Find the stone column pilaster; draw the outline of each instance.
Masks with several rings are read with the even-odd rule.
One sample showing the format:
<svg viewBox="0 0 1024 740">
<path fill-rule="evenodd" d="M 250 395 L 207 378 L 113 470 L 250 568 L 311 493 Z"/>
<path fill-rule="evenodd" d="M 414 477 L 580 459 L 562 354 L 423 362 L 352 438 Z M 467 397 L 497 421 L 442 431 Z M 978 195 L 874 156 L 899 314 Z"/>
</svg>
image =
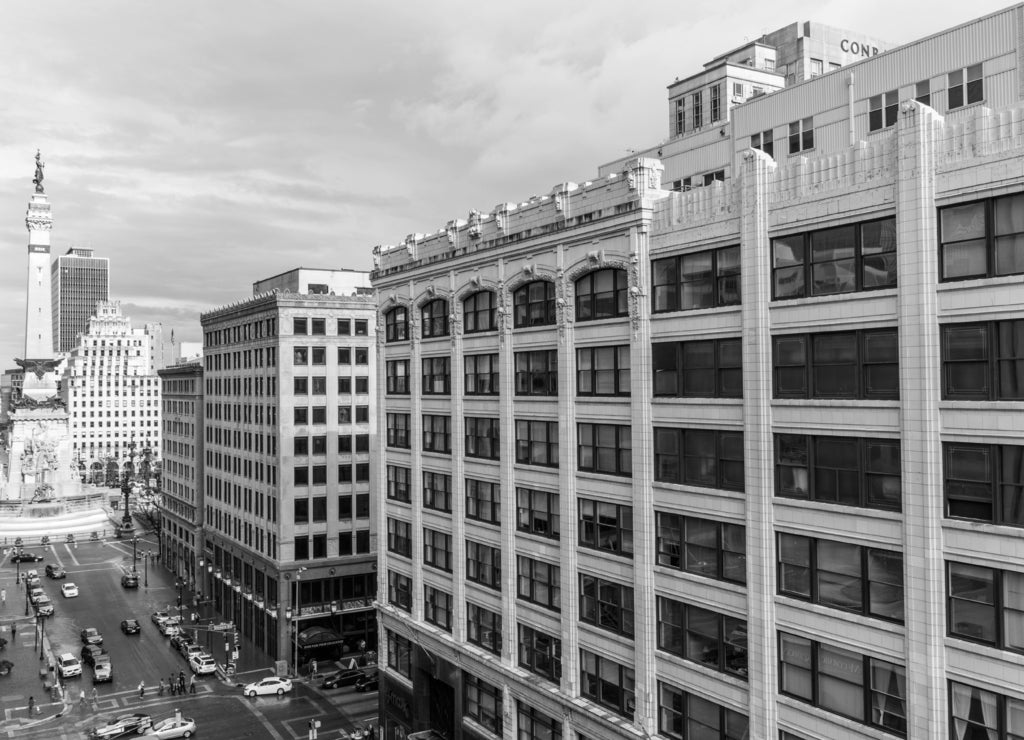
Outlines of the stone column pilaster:
<svg viewBox="0 0 1024 740">
<path fill-rule="evenodd" d="M 464 450 L 465 446 L 464 397 L 463 393 L 464 377 L 461 368 L 456 368 L 456 361 L 461 363 L 463 342 L 461 316 L 455 307 L 457 303 L 454 290 L 455 272 L 449 272 L 449 332 L 451 349 L 450 372 L 450 403 L 452 418 L 452 455 L 451 476 L 453 555 L 453 636 L 456 644 L 464 644 L 466 640 L 466 571 L 465 514 L 466 508 Z M 422 377 L 421 367 L 417 372 Z"/>
</svg>

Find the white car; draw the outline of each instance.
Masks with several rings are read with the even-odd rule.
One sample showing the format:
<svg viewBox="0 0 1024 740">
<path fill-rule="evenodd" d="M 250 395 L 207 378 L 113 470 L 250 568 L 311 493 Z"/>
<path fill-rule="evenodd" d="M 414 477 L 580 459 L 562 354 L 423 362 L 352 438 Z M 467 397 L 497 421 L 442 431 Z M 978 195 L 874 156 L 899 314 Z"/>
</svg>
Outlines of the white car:
<svg viewBox="0 0 1024 740">
<path fill-rule="evenodd" d="M 249 697 L 254 697 L 258 695 L 270 695 L 275 694 L 279 696 L 292 690 L 292 683 L 290 679 L 278 677 L 268 677 L 261 680 L 248 684 L 243 687 L 243 695 Z"/>
<path fill-rule="evenodd" d="M 59 656 L 57 660 L 57 668 L 62 678 L 66 678 L 74 676 L 80 676 L 82 673 L 81 663 L 72 653 L 64 653 Z"/>
<path fill-rule="evenodd" d="M 189 738 L 196 732 L 197 728 L 195 720 L 190 718 L 173 716 L 154 723 L 139 740 L 155 739 L 164 740 L 171 738 Z"/>
<path fill-rule="evenodd" d="M 68 582 L 61 585 L 61 590 L 62 596 L 66 598 L 76 597 L 80 594 L 78 588 L 75 583 Z"/>
<path fill-rule="evenodd" d="M 211 674 L 216 672 L 216 661 L 210 654 L 203 653 L 192 655 L 189 659 L 189 664 L 194 674 L 203 675 Z"/>
</svg>

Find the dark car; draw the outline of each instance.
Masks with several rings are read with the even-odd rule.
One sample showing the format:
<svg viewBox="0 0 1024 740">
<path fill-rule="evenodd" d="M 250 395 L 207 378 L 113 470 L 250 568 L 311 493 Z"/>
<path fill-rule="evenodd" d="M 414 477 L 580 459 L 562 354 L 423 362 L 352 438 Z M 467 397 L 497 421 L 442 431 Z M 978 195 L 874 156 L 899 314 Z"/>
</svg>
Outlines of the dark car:
<svg viewBox="0 0 1024 740">
<path fill-rule="evenodd" d="M 342 669 L 326 676 L 322 684 L 322 688 L 328 689 L 354 685 L 359 679 L 367 677 L 363 670 L 353 669 Z"/>
<path fill-rule="evenodd" d="M 96 628 L 84 628 L 80 633 L 81 641 L 87 645 L 99 645 L 103 643 L 103 637 Z"/>
<path fill-rule="evenodd" d="M 60 565 L 49 564 L 45 566 L 45 575 L 52 579 L 63 579 L 67 577 L 67 571 Z"/>
<path fill-rule="evenodd" d="M 138 588 L 139 584 L 139 579 L 137 573 L 127 573 L 121 576 L 121 585 L 125 588 Z"/>
<path fill-rule="evenodd" d="M 131 735 L 141 734 L 153 724 L 150 715 L 139 713 L 122 715 L 109 719 L 104 723 L 93 728 L 89 733 L 90 738 L 101 738 L 105 739 L 125 737 Z"/>
<path fill-rule="evenodd" d="M 43 561 L 44 557 L 27 551 L 22 551 L 11 554 L 11 563 L 28 562 L 38 562 Z"/>
<path fill-rule="evenodd" d="M 174 635 L 170 638 L 170 646 L 176 650 L 184 654 L 188 645 L 192 645 L 195 644 L 195 638 L 184 632 L 179 632 L 178 634 Z"/>
<path fill-rule="evenodd" d="M 364 676 L 363 678 L 358 679 L 354 686 L 355 690 L 359 692 L 364 692 L 377 691 L 379 686 L 378 674 Z"/>
<path fill-rule="evenodd" d="M 109 657 L 107 651 L 98 645 L 90 645 L 92 644 L 84 646 L 81 652 L 81 660 L 83 664 L 93 666 L 98 658 L 105 655 Z"/>
<path fill-rule="evenodd" d="M 132 634 L 140 634 L 141 626 L 137 619 L 130 618 L 121 621 L 120 627 L 122 632 L 127 635 Z"/>
</svg>

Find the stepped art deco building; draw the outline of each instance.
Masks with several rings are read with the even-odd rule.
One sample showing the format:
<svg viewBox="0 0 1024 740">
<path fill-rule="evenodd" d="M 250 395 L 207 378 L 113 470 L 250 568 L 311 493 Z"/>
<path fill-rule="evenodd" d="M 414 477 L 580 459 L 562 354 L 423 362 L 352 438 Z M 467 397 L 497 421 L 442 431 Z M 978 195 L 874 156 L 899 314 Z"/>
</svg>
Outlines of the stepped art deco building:
<svg viewBox="0 0 1024 740">
<path fill-rule="evenodd" d="M 443 230 L 374 249 L 377 304 L 378 480 L 387 483 L 378 511 L 383 541 L 379 583 L 382 672 L 379 709 L 387 738 L 843 740 L 1024 737 L 1024 5 L 1018 5 L 940 33 L 788 81 L 709 114 L 714 87 L 745 73 L 740 61 L 768 56 L 760 40 L 724 59 L 720 75 L 687 77 L 683 128 L 675 128 L 679 87 L 670 87 L 669 136 L 640 155 L 604 165 L 593 182 L 559 184 L 548 194 L 448 222 Z"/>
</svg>

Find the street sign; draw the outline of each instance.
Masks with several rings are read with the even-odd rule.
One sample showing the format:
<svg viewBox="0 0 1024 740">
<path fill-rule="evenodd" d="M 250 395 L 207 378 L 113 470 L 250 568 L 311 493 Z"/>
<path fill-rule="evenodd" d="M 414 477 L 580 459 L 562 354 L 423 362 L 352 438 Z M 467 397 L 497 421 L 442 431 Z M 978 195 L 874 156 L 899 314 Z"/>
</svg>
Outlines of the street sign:
<svg viewBox="0 0 1024 740">
<path fill-rule="evenodd" d="M 233 661 L 237 661 L 239 658 L 239 652 L 238 650 L 234 650 L 231 654 L 232 658 Z"/>
</svg>

